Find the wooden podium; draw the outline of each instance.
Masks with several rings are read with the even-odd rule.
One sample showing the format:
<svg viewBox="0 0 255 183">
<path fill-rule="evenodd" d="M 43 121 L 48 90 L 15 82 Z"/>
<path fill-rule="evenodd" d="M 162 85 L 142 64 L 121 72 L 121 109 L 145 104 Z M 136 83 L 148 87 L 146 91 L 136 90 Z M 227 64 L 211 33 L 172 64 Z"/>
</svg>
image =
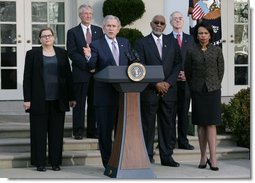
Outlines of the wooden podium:
<svg viewBox="0 0 255 183">
<path fill-rule="evenodd" d="M 120 97 L 117 127 L 113 146 L 113 150 L 108 164 L 105 170 L 104 174 L 110 177 L 115 178 L 138 178 L 145 179 L 156 178 L 151 168 L 151 166 L 145 145 L 144 141 L 142 128 L 141 124 L 140 109 L 140 92 L 144 90 L 148 83 L 162 81 L 164 77 L 162 66 L 145 66 L 146 70 L 146 74 L 142 81 L 136 82 L 130 80 L 127 74 L 127 70 L 128 66 L 109 66 L 104 69 L 96 74 L 95 75 L 95 80 L 103 82 L 112 83 L 116 90 L 120 92 Z"/>
</svg>

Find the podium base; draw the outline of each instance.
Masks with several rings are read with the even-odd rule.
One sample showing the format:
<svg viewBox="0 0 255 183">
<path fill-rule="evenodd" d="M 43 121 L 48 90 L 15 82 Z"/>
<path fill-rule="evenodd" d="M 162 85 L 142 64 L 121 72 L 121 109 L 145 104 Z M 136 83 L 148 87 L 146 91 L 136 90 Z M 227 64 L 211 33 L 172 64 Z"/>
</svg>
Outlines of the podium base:
<svg viewBox="0 0 255 183">
<path fill-rule="evenodd" d="M 116 132 L 116 137 L 114 142 L 113 149 L 110 159 L 106 167 L 104 174 L 110 177 L 115 178 L 131 178 L 138 179 L 136 178 L 144 179 L 155 178 L 155 176 L 151 169 L 151 166 L 145 145 L 143 136 L 141 120 L 140 113 L 140 94 L 136 92 L 131 92 L 127 93 L 121 93 L 120 96 L 119 110 L 118 121 Z"/>
<path fill-rule="evenodd" d="M 107 166 L 105 170 L 104 175 L 108 176 L 112 178 L 116 178 L 131 179 L 152 179 L 157 178 L 151 169 L 152 168 L 140 169 L 120 169 L 108 166 Z"/>
</svg>

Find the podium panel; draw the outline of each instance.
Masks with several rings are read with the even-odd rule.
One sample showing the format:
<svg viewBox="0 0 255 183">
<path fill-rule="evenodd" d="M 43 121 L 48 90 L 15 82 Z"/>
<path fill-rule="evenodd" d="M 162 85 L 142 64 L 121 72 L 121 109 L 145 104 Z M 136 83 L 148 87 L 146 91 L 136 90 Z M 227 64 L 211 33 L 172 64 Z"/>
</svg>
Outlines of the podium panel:
<svg viewBox="0 0 255 183">
<path fill-rule="evenodd" d="M 151 169 L 149 160 L 144 142 L 143 134 L 142 130 L 140 114 L 140 107 L 139 100 L 140 94 L 135 92 L 130 92 L 128 93 L 121 93 L 120 99 L 121 97 L 119 112 L 119 117 L 117 126 L 116 137 L 113 148 L 113 151 L 108 164 L 104 173 L 104 174 L 113 178 L 140 178 L 144 179 L 155 178 L 153 171 Z"/>
<path fill-rule="evenodd" d="M 109 66 L 94 75 L 95 80 L 102 82 L 111 83 L 116 90 L 120 92 L 120 96 L 118 116 L 118 120 L 115 138 L 114 142 L 113 149 L 108 165 L 106 167 L 104 174 L 110 177 L 115 178 L 123 178 L 146 179 L 155 178 L 155 174 L 153 173 L 145 145 L 144 140 L 141 121 L 140 110 L 140 92 L 144 90 L 149 83 L 161 81 L 164 79 L 163 68 L 157 65 L 158 66 L 145 66 L 146 70 L 146 75 L 141 81 L 137 82 L 131 80 L 127 75 L 127 70 L 128 66 Z"/>
</svg>

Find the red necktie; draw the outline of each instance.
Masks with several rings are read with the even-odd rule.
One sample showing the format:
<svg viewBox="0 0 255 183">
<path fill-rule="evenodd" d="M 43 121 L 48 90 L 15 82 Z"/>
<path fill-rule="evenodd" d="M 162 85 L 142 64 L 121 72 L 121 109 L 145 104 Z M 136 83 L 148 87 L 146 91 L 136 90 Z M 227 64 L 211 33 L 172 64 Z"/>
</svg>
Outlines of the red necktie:
<svg viewBox="0 0 255 183">
<path fill-rule="evenodd" d="M 86 40 L 87 44 L 90 44 L 91 42 L 91 35 L 89 29 L 90 28 L 87 28 L 86 35 Z"/>
<path fill-rule="evenodd" d="M 181 48 L 182 47 L 182 43 L 181 39 L 180 34 L 177 34 L 177 40 L 180 47 Z"/>
</svg>

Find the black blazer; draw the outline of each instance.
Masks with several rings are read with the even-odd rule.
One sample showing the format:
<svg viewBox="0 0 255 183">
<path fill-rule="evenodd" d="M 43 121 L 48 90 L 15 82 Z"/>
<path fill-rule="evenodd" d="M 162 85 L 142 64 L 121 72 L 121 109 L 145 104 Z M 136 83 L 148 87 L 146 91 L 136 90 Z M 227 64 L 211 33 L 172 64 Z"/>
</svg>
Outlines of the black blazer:
<svg viewBox="0 0 255 183">
<path fill-rule="evenodd" d="M 181 49 L 179 50 L 181 50 L 182 62 L 181 66 L 181 70 L 184 71 L 184 67 L 185 63 L 184 63 L 186 59 L 187 50 L 195 44 L 193 36 L 187 34 L 183 32 L 182 45 Z M 189 90 L 189 88 L 187 82 L 179 81 L 178 82 L 178 88 L 183 88 L 181 89 Z M 171 39 L 177 40 L 176 39 L 174 36 L 174 35 L 172 31 L 169 35 L 170 36 L 170 40 Z"/>
<path fill-rule="evenodd" d="M 185 71 L 184 70 L 184 64 L 186 57 L 186 55 L 188 48 L 192 47 L 195 44 L 193 36 L 187 34 L 183 32 L 182 45 L 181 49 L 182 63 L 181 70 Z M 173 32 L 172 32 L 169 34 L 170 38 L 171 39 L 177 39 L 175 38 L 174 37 Z M 170 40 L 172 41 L 174 40 L 172 40 Z"/>
<path fill-rule="evenodd" d="M 163 65 L 164 75 L 165 76 L 164 81 L 168 82 L 171 86 L 171 87 L 168 92 L 162 99 L 165 100 L 175 101 L 177 98 L 177 94 L 176 81 L 180 70 L 181 64 L 181 55 L 179 46 L 176 39 L 170 39 L 170 36 L 163 35 L 162 61 L 159 54 L 157 48 L 156 44 L 151 34 L 150 34 L 145 37 L 140 39 L 136 42 L 136 49 L 140 57 L 142 63 L 146 65 Z M 155 101 L 159 98 L 156 94 L 155 89 L 155 83 L 151 83 L 141 94 L 141 100 L 144 101 Z"/>
<path fill-rule="evenodd" d="M 201 51 L 201 46 L 198 44 L 193 47 L 190 48 L 187 53 L 185 64 L 185 70 L 186 78 L 191 90 L 196 91 L 200 91 L 200 93 L 203 89 L 203 88 L 205 84 L 209 92 L 212 91 L 217 90 L 221 88 L 221 83 L 223 78 L 224 72 L 224 60 L 222 50 L 220 47 L 210 44 L 205 52 Z"/>
<path fill-rule="evenodd" d="M 86 42 L 84 34 L 82 28 L 80 23 L 79 25 L 67 31 L 67 49 L 69 57 L 72 61 L 72 68 L 73 82 L 88 82 L 92 74 L 89 72 L 86 61 L 83 51 L 83 47 L 85 47 L 87 43 Z M 102 37 L 103 33 L 102 28 L 99 27 L 94 25 L 91 25 L 92 37 L 92 41 L 96 40 Z"/>
<path fill-rule="evenodd" d="M 90 46 L 92 54 L 90 59 L 88 63 L 89 68 L 92 69 L 96 69 L 96 73 L 108 66 L 116 66 L 116 64 L 110 48 L 104 36 L 103 38 L 92 42 Z M 96 81 L 95 80 L 94 91 L 94 102 L 95 106 L 117 106 L 118 104 L 119 98 L 119 94 L 118 93 L 112 85 L 113 84 Z M 127 39 L 119 37 L 117 37 L 117 40 L 119 48 L 119 57 L 120 65 L 128 65 L 128 60 L 125 54 L 126 52 L 130 52 L 131 50 L 130 45 Z"/>
<path fill-rule="evenodd" d="M 43 114 L 45 111 L 45 97 L 43 69 L 43 56 L 42 47 L 34 48 L 26 52 L 25 63 L 23 82 L 23 88 L 24 102 L 30 101 L 31 105 L 30 112 L 33 114 Z M 72 83 L 71 70 L 67 53 L 63 48 L 54 47 L 57 59 L 58 65 L 58 73 L 59 95 L 59 108 L 61 112 L 69 111 L 69 101 L 75 100 L 74 99 L 72 88 L 73 89 Z"/>
</svg>

